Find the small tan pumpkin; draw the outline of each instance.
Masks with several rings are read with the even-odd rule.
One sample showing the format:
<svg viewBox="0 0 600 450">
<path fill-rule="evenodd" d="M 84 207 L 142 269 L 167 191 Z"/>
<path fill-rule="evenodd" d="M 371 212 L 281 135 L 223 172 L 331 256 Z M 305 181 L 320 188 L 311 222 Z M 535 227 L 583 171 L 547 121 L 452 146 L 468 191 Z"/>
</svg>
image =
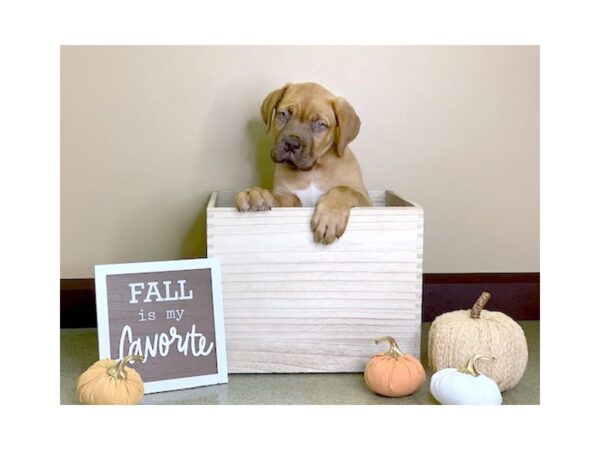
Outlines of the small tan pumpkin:
<svg viewBox="0 0 600 450">
<path fill-rule="evenodd" d="M 501 391 L 509 390 L 518 383 L 523 375 L 526 368 L 528 357 L 527 341 L 523 330 L 518 323 L 505 314 L 497 311 L 485 311 L 484 307 L 491 297 L 489 293 L 483 292 L 475 303 L 471 310 L 461 310 L 449 312 L 438 316 L 431 325 L 428 338 L 428 344 L 429 366 L 436 372 L 444 368 L 458 368 L 475 353 L 493 354 L 497 361 L 493 364 L 485 361 L 481 362 L 481 368 L 483 372 L 497 383 Z"/>
<path fill-rule="evenodd" d="M 386 342 L 390 343 L 390 348 L 387 352 L 376 355 L 367 363 L 364 373 L 364 378 L 367 385 L 372 391 L 384 396 L 391 397 L 397 397 L 409 395 L 417 391 L 425 381 L 426 377 L 424 368 L 419 360 L 410 354 L 401 352 L 395 339 L 389 335 L 375 340 L 375 343 Z"/>
<path fill-rule="evenodd" d="M 139 374 L 132 368 L 124 368 L 130 360 L 139 361 L 144 359 L 140 356 L 133 356 L 129 355 L 117 361 L 108 358 L 98 361 L 91 366 L 78 378 L 77 387 L 77 391 L 80 402 L 84 404 L 107 405 L 137 404 L 142 400 L 144 393 L 144 384 Z"/>
</svg>

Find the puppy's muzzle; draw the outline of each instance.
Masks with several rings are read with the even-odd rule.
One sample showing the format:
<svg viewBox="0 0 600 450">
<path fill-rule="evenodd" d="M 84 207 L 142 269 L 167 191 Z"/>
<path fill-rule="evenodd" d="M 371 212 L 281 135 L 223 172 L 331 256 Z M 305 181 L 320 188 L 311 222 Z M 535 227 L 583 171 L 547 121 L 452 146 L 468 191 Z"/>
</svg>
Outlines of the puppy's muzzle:
<svg viewBox="0 0 600 450">
<path fill-rule="evenodd" d="M 310 151 L 310 147 L 311 143 L 297 134 L 285 134 L 278 139 L 277 144 L 273 147 L 271 155 L 273 161 L 277 163 L 284 163 L 295 169 L 304 170 L 309 170 L 313 167 L 315 162 Z"/>
<path fill-rule="evenodd" d="M 288 136 L 281 139 L 280 144 L 281 148 L 281 152 L 283 156 L 290 156 L 294 155 L 302 150 L 305 146 L 304 142 L 300 138 L 296 136 Z"/>
</svg>

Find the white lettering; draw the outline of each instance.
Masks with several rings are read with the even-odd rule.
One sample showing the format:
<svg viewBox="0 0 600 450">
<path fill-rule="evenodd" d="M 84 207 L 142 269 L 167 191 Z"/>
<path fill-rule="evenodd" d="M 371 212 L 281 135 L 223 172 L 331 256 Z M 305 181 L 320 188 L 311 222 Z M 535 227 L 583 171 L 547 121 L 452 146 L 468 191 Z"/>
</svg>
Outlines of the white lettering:
<svg viewBox="0 0 600 450">
<path fill-rule="evenodd" d="M 137 304 L 138 302 L 137 298 L 136 298 L 138 294 L 140 294 L 143 292 L 140 290 L 136 290 L 136 287 L 140 287 L 142 288 L 144 287 L 144 283 L 130 283 L 129 286 L 131 290 L 131 293 L 130 304 Z"/>
<path fill-rule="evenodd" d="M 167 310 L 166 313 L 166 319 L 174 319 L 179 322 L 181 319 L 183 315 L 184 311 L 183 309 L 179 310 L 175 309 L 177 310 Z"/>
<path fill-rule="evenodd" d="M 178 283 L 180 287 L 180 294 L 179 299 L 182 300 L 189 300 L 193 299 L 193 294 L 191 290 L 189 290 L 187 296 L 185 293 L 185 286 L 186 280 L 178 280 Z"/>
<path fill-rule="evenodd" d="M 148 284 L 149 288 L 145 299 L 144 300 L 145 304 L 152 301 L 151 296 L 157 296 L 156 301 L 158 302 L 162 301 L 162 298 L 158 289 L 158 282 L 149 282 Z"/>
<path fill-rule="evenodd" d="M 132 328 L 128 325 L 124 326 L 121 333 L 119 345 L 119 358 L 123 358 L 127 355 L 139 355 L 144 358 L 142 362 L 146 362 L 148 358 L 157 356 L 166 357 L 173 348 L 187 357 L 191 346 L 191 352 L 194 357 L 200 357 L 209 355 L 214 349 L 214 343 L 210 342 L 207 347 L 207 339 L 203 334 L 196 331 L 196 325 L 193 324 L 191 330 L 185 333 L 179 333 L 176 327 L 171 327 L 168 333 L 164 332 L 146 336 L 145 338 L 139 337 L 134 338 Z"/>
<path fill-rule="evenodd" d="M 164 301 L 175 301 L 179 299 L 179 296 L 177 291 L 175 292 L 175 296 L 173 297 L 172 298 L 170 289 L 171 285 L 171 281 L 163 281 L 163 285 L 165 286 L 165 296 Z"/>
<path fill-rule="evenodd" d="M 145 303 L 149 303 L 153 301 L 159 302 L 183 300 L 193 300 L 193 292 L 190 288 L 186 291 L 186 280 L 178 280 L 178 289 L 173 292 L 171 289 L 172 281 L 162 281 L 162 289 L 165 291 L 163 296 L 159 287 L 159 282 L 137 283 L 129 283 L 131 294 L 129 304 L 138 304 L 138 295 L 143 294 L 147 287 L 146 295 L 143 301 Z"/>
</svg>

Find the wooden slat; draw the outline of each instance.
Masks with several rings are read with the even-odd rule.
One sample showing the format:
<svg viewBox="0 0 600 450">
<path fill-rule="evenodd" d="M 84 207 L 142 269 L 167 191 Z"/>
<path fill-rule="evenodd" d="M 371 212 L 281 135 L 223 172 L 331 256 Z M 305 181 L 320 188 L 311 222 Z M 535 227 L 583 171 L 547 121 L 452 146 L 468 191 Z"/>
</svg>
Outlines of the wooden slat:
<svg viewBox="0 0 600 450">
<path fill-rule="evenodd" d="M 380 326 L 384 328 L 389 329 L 399 326 L 406 326 L 410 327 L 411 323 L 400 323 L 403 321 L 395 317 L 376 318 L 372 320 L 364 318 L 344 318 L 336 317 L 314 318 L 304 318 L 290 317 L 278 318 L 262 317 L 259 322 L 254 318 L 234 318 L 230 317 L 226 319 L 228 324 L 245 326 L 259 324 L 262 326 L 275 326 L 280 325 L 283 327 L 293 327 L 299 325 L 309 327 L 309 326 L 320 327 L 325 325 L 335 327 L 343 326 L 346 327 L 355 327 L 356 325 L 375 326 Z"/>
<path fill-rule="evenodd" d="M 294 324 L 277 322 L 273 323 L 253 321 L 252 324 L 258 332 L 267 333 L 277 333 L 280 338 L 282 332 L 303 334 L 304 337 L 313 335 L 315 333 L 321 333 L 326 336 L 337 337 L 342 337 L 345 332 L 350 334 L 345 338 L 360 337 L 356 333 L 356 324 L 340 323 L 335 324 L 325 323 L 319 323 L 316 318 L 312 323 L 298 323 Z M 374 339 L 380 336 L 382 329 L 382 324 L 378 321 L 371 324 L 365 323 L 361 323 L 361 329 L 359 333 L 363 333 L 366 339 Z M 242 334 L 248 332 L 248 323 L 240 323 L 233 320 L 227 320 L 227 333 L 229 337 L 237 336 L 236 333 Z M 411 323 L 406 323 L 398 324 L 396 320 L 391 326 L 387 326 L 388 329 L 392 329 L 399 330 L 396 337 L 398 338 L 408 333 L 411 335 L 417 330 L 416 328 L 410 329 Z"/>
<path fill-rule="evenodd" d="M 259 329 L 235 331 L 228 327 L 227 331 L 230 341 L 241 340 L 279 340 L 284 331 L 286 338 L 297 342 L 303 339 L 311 340 L 317 333 L 322 341 L 324 339 L 329 339 L 336 342 L 344 342 L 344 340 L 361 338 L 364 340 L 361 344 L 369 342 L 376 338 L 380 337 L 380 332 L 372 330 L 359 330 L 335 331 L 323 329 L 307 331 L 289 330 L 263 330 Z M 397 330 L 393 335 L 398 341 L 412 336 L 412 332 L 405 330 Z"/>
<path fill-rule="evenodd" d="M 394 317 L 398 319 L 402 318 L 407 319 L 415 319 L 420 318 L 420 313 L 412 310 L 404 310 L 400 308 L 378 309 L 355 309 L 329 308 L 282 308 L 278 309 L 270 308 L 262 308 L 224 307 L 225 318 L 255 318 L 259 320 L 264 317 L 273 318 L 284 318 L 292 316 L 298 318 L 323 318 L 332 317 L 343 318 L 372 319 Z"/>
<path fill-rule="evenodd" d="M 269 298 L 243 299 L 235 299 L 227 298 L 226 307 L 235 308 L 245 308 L 249 309 L 262 308 L 276 309 L 281 308 L 342 308 L 350 310 L 355 310 L 366 309 L 373 310 L 382 308 L 389 309 L 398 309 L 420 311 L 420 305 L 417 300 L 400 302 L 397 298 L 383 299 L 351 299 L 345 298 L 331 299 L 321 298 L 306 297 L 295 299 Z"/>
<path fill-rule="evenodd" d="M 284 293 L 290 291 L 296 291 L 324 293 L 331 292 L 385 292 L 408 293 L 413 292 L 420 287 L 420 280 L 416 280 L 416 274 L 413 282 L 398 281 L 374 282 L 365 285 L 365 281 L 344 281 L 330 280 L 317 283 L 309 280 L 291 281 L 270 280 L 256 281 L 230 281 L 223 278 L 223 292 L 246 291 L 256 291 L 260 292 L 277 291 Z"/>
<path fill-rule="evenodd" d="M 418 267 L 423 259 L 421 253 L 415 250 L 390 250 L 386 252 L 376 251 L 343 251 L 331 252 L 315 250 L 293 252 L 293 260 L 290 259 L 290 253 L 284 250 L 274 251 L 265 251 L 255 248 L 251 249 L 245 248 L 241 250 L 216 248 L 208 244 L 208 256 L 218 256 L 222 266 L 228 264 L 246 264 L 249 268 L 254 264 L 288 264 L 292 261 L 298 264 L 308 266 L 314 263 L 349 264 L 356 262 L 363 263 L 367 261 L 374 263 L 415 263 Z"/>
<path fill-rule="evenodd" d="M 308 232 L 308 228 L 301 233 L 279 233 L 268 236 L 264 235 L 245 235 L 241 227 L 238 233 L 222 236 L 217 233 L 208 239 L 209 244 L 224 250 L 231 249 L 248 249 L 255 250 L 260 244 L 267 251 L 286 251 L 303 250 L 311 247 L 315 252 L 358 251 L 369 249 L 371 251 L 402 250 L 422 250 L 422 244 L 416 239 L 417 231 L 409 231 L 405 233 L 400 230 L 390 231 L 376 230 L 372 232 L 349 232 L 343 235 L 344 240 L 338 240 L 325 249 L 323 245 L 315 244 L 312 234 Z M 374 242 L 370 242 L 371 236 L 376 233 L 381 240 Z M 250 239 L 254 242 L 249 243 Z"/>
<path fill-rule="evenodd" d="M 306 282 L 310 283 L 321 282 L 362 282 L 366 283 L 373 282 L 387 282 L 391 283 L 412 282 L 419 281 L 418 275 L 414 271 L 396 272 L 363 272 L 353 273 L 349 271 L 337 272 L 322 272 L 296 270 L 295 271 L 283 272 L 278 271 L 258 273 L 228 272 L 223 275 L 223 281 L 232 283 L 249 282 Z M 369 290 L 369 284 L 364 286 Z"/>
<path fill-rule="evenodd" d="M 347 273 L 356 274 L 357 272 L 364 273 L 380 273 L 392 275 L 394 274 L 413 273 L 419 268 L 417 262 L 409 263 L 393 263 L 337 262 L 335 266 L 335 273 Z M 253 263 L 250 268 L 247 263 L 237 264 L 229 262 L 222 270 L 222 275 L 237 274 L 261 274 L 273 272 L 279 274 L 297 273 L 298 267 L 297 263 L 288 263 L 282 262 L 257 264 L 259 263 Z M 301 271 L 306 274 L 327 272 L 332 270 L 332 265 L 327 263 L 316 262 L 304 266 Z"/>
<path fill-rule="evenodd" d="M 415 292 L 411 291 L 402 292 L 380 291 L 365 291 L 361 292 L 351 291 L 331 291 L 323 292 L 316 290 L 287 290 L 283 292 L 280 290 L 270 290 L 256 291 L 238 290 L 230 288 L 224 301 L 246 300 L 259 299 L 275 299 L 282 302 L 292 301 L 310 298 L 328 300 L 332 299 L 351 300 L 361 300 L 365 301 L 372 300 L 392 300 L 401 302 L 410 301 L 420 302 Z"/>
</svg>

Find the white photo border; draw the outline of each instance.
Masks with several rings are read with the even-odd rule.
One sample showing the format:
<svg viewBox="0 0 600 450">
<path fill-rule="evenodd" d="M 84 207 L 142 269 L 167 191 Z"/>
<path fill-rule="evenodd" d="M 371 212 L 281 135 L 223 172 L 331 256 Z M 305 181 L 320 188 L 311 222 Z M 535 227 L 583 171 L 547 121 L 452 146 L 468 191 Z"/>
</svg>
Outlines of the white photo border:
<svg viewBox="0 0 600 450">
<path fill-rule="evenodd" d="M 228 377 L 222 294 L 221 266 L 218 260 L 214 258 L 201 258 L 195 259 L 149 262 L 95 265 L 95 274 L 96 304 L 99 353 L 99 359 L 110 358 L 109 318 L 108 313 L 107 275 L 146 273 L 151 272 L 163 272 L 200 269 L 210 269 L 211 273 L 212 296 L 215 332 L 217 365 L 217 373 L 190 377 L 168 379 L 149 382 L 144 382 L 144 390 L 145 394 L 227 383 Z"/>
</svg>

